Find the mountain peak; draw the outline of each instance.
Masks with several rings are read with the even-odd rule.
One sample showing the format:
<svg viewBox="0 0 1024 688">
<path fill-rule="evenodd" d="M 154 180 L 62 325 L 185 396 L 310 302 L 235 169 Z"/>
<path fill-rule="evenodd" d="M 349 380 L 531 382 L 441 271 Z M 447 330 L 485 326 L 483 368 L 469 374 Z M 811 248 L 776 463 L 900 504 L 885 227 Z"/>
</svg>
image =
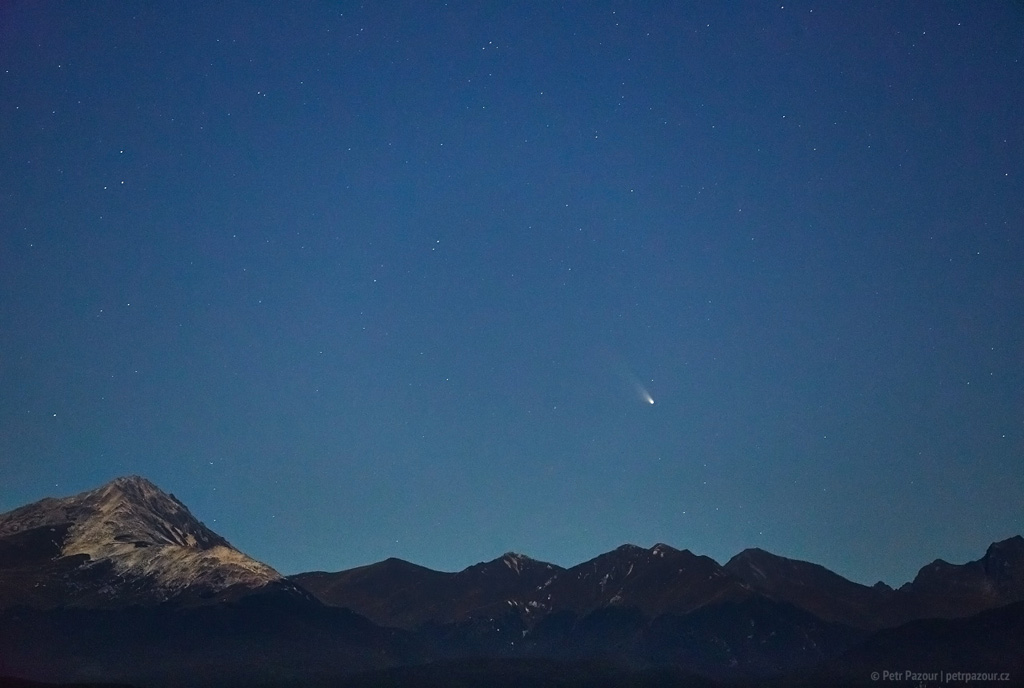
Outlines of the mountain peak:
<svg viewBox="0 0 1024 688">
<path fill-rule="evenodd" d="M 626 543 L 615 548 L 611 553 L 615 553 L 629 555 L 635 555 L 649 551 L 644 548 L 631 543 Z"/>
<path fill-rule="evenodd" d="M 506 576 L 508 571 L 516 577 L 520 577 L 528 574 L 531 576 L 540 575 L 536 572 L 550 570 L 554 568 L 551 564 L 534 559 L 524 554 L 510 551 L 497 558 L 489 561 L 479 563 L 468 567 L 455 575 L 493 575 Z"/>
<path fill-rule="evenodd" d="M 54 541 L 51 561 L 72 561 L 78 558 L 78 574 L 84 583 L 76 585 L 76 596 L 93 601 L 117 595 L 122 587 L 148 590 L 144 598 L 162 601 L 192 588 L 215 593 L 235 585 L 256 589 L 283 578 L 273 569 L 244 555 L 191 514 L 185 505 L 143 477 L 132 475 L 117 478 L 95 489 L 65 498 L 47 498 L 0 516 L 0 537 L 32 537 L 32 533 L 47 530 Z"/>
<path fill-rule="evenodd" d="M 1012 553 L 1016 556 L 1024 556 L 1024 537 L 1018 535 L 992 543 L 987 550 L 986 554 L 989 555 L 993 553 Z"/>
<path fill-rule="evenodd" d="M 680 552 L 678 549 L 663 543 L 656 543 L 649 551 L 653 556 L 664 557 L 666 553 L 670 554 Z"/>
<path fill-rule="evenodd" d="M 505 553 L 500 560 L 510 569 L 516 573 L 520 574 L 524 565 L 533 561 L 531 558 L 525 555 L 510 551 Z"/>
<path fill-rule="evenodd" d="M 135 475 L 119 476 L 96 489 L 93 492 L 101 492 L 111 495 L 119 494 L 128 499 L 145 501 L 159 495 L 168 496 L 157 485 L 142 476 Z"/>
<path fill-rule="evenodd" d="M 135 474 L 120 476 L 108 482 L 106 485 L 111 486 L 116 486 L 120 488 L 131 488 L 133 487 L 160 491 L 157 486 L 145 477 Z"/>
<path fill-rule="evenodd" d="M 1013 596 L 1024 596 L 1024 538 L 1018 535 L 990 545 L 981 561 L 982 566 L 986 575 L 996 587 Z"/>
<path fill-rule="evenodd" d="M 90 517 L 82 520 L 73 529 L 73 542 L 66 547 L 65 554 L 87 554 L 93 559 L 119 555 L 131 549 L 170 545 L 205 550 L 220 546 L 230 547 L 229 543 L 194 517 L 180 501 L 164 492 L 147 479 L 134 475 L 117 478 L 93 490 L 68 498 L 63 501 L 79 502 L 91 512 Z"/>
<path fill-rule="evenodd" d="M 807 586 L 815 582 L 831 587 L 838 586 L 860 590 L 867 589 L 867 587 L 849 580 L 819 564 L 802 560 L 789 558 L 758 548 L 748 548 L 736 555 L 725 564 L 725 570 L 747 583 L 756 587 L 769 580 L 776 584 L 786 583 L 788 585 Z"/>
</svg>

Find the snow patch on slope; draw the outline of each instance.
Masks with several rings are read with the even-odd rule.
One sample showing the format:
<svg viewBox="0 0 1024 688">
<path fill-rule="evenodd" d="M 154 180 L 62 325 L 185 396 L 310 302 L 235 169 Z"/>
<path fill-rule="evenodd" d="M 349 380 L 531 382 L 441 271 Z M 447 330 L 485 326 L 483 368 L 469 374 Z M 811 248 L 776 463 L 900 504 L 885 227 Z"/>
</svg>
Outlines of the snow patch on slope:
<svg viewBox="0 0 1024 688">
<path fill-rule="evenodd" d="M 502 562 L 510 569 L 517 574 L 522 574 L 524 564 L 530 561 L 530 559 L 524 555 L 513 552 L 507 552 L 502 558 Z"/>
</svg>

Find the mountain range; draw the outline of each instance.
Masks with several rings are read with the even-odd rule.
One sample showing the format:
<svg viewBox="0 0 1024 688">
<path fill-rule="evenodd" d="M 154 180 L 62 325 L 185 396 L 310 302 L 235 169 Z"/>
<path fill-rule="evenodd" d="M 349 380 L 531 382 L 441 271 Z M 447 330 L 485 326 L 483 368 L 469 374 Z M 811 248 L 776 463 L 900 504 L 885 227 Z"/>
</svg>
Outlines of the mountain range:
<svg viewBox="0 0 1024 688">
<path fill-rule="evenodd" d="M 1021 685 L 1024 674 L 1024 538 L 1017 536 L 990 545 L 982 558 L 962 565 L 935 560 L 899 589 L 856 584 L 818 565 L 748 548 L 725 563 L 659 543 L 649 548 L 628 544 L 567 569 L 512 552 L 454 573 L 438 572 L 397 558 L 340 572 L 310 572 L 287 577 L 244 554 L 193 516 L 185 505 L 144 478 L 130 475 L 72 497 L 44 499 L 0 515 L 0 676 L 43 681 L 118 682 L 139 686 L 318 685 L 712 685 L 718 682 L 783 685 L 869 685 L 872 672 L 897 670 L 995 672 L 1009 677 L 999 685 Z"/>
</svg>

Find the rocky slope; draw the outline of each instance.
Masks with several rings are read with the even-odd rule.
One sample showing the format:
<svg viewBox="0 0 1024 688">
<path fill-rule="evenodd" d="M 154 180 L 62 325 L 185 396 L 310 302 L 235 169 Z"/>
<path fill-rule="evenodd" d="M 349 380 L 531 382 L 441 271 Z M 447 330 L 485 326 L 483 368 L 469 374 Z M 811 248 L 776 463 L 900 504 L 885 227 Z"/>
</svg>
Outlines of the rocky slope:
<svg viewBox="0 0 1024 688">
<path fill-rule="evenodd" d="M 44 608 L 63 606 L 122 606 L 128 603 L 160 603 L 183 595 L 194 598 L 213 597 L 231 590 L 237 593 L 273 585 L 291 587 L 276 570 L 243 554 L 193 516 L 183 504 L 142 477 L 121 477 L 96 489 L 66 498 L 46 498 L 0 516 L 0 608 L 22 605 Z"/>
</svg>

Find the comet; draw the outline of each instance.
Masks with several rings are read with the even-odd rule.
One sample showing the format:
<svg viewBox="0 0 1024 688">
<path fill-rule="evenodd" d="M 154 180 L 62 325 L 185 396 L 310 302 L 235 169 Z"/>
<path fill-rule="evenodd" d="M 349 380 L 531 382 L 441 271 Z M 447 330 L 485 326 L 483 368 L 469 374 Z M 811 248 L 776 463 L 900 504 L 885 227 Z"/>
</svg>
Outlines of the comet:
<svg viewBox="0 0 1024 688">
<path fill-rule="evenodd" d="M 643 381 L 632 370 L 624 361 L 610 353 L 606 353 L 606 359 L 611 371 L 620 379 L 623 384 L 621 391 L 628 394 L 629 390 L 632 390 L 637 400 L 646 405 L 654 405 L 655 401 L 652 394 L 648 390 Z"/>
<path fill-rule="evenodd" d="M 633 384 L 640 399 L 651 405 L 653 405 L 655 402 L 653 398 L 643 385 L 638 382 Z"/>
</svg>

